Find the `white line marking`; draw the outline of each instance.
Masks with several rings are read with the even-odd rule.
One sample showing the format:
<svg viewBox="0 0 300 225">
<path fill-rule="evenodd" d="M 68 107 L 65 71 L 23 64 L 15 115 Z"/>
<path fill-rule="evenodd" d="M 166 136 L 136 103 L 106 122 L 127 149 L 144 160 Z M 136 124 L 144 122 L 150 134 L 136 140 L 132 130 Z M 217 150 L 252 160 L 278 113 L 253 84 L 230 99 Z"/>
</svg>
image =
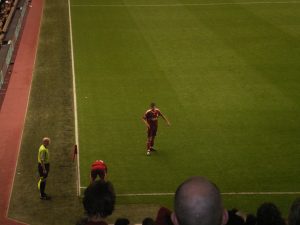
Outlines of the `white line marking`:
<svg viewBox="0 0 300 225">
<path fill-rule="evenodd" d="M 79 143 L 78 124 L 77 106 L 76 87 L 75 70 L 74 59 L 73 40 L 72 26 L 71 13 L 71 9 L 70 0 L 68 0 L 69 16 L 69 25 L 71 52 L 71 62 L 72 68 L 73 88 L 73 96 L 74 108 L 75 136 L 75 141 L 77 145 L 77 195 L 80 196 L 80 186 L 81 182 L 80 175 L 79 153 Z"/>
<path fill-rule="evenodd" d="M 300 192 L 230 192 L 226 193 L 220 193 L 223 195 L 299 195 L 300 193 Z"/>
<path fill-rule="evenodd" d="M 75 4 L 70 7 L 174 7 L 193 6 L 215 6 L 234 5 L 248 5 L 267 4 L 300 4 L 300 1 L 279 1 L 281 2 L 264 1 L 262 2 L 256 1 L 252 2 L 232 2 L 216 3 L 218 2 L 212 3 L 192 3 L 172 4 L 125 4 L 105 4 L 101 5 L 93 4 L 89 5 L 79 4 Z"/>
<path fill-rule="evenodd" d="M 272 191 L 274 192 L 228 192 L 220 193 L 223 195 L 300 195 L 300 192 L 276 192 Z M 167 193 L 135 193 L 121 194 L 117 194 L 117 196 L 122 197 L 127 197 L 144 196 L 173 196 L 174 194 L 175 193 Z M 80 189 L 85 189 L 86 187 L 81 186 Z"/>
<path fill-rule="evenodd" d="M 300 193 L 300 192 L 227 192 L 223 193 L 220 194 L 224 195 L 299 195 Z M 126 197 L 143 196 L 172 196 L 175 194 L 173 193 L 139 193 L 137 194 L 118 194 L 117 196 L 122 197 Z"/>
</svg>

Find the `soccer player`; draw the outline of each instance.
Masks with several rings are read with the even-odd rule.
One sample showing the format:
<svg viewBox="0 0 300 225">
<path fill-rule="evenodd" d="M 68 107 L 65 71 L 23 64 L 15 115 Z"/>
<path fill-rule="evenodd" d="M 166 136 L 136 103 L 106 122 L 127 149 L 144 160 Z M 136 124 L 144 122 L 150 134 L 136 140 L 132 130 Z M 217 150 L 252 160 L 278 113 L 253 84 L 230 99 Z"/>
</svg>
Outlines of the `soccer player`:
<svg viewBox="0 0 300 225">
<path fill-rule="evenodd" d="M 96 161 L 92 163 L 91 168 L 90 179 L 90 183 L 93 183 L 96 179 L 98 175 L 100 179 L 101 180 L 105 180 L 107 172 L 107 167 L 105 163 L 103 162 L 105 161 L 100 160 L 96 160 Z"/>
<path fill-rule="evenodd" d="M 42 141 L 42 144 L 39 149 L 38 154 L 38 170 L 40 178 L 38 184 L 38 188 L 40 192 L 40 199 L 43 200 L 48 200 L 51 198 L 45 193 L 46 183 L 46 178 L 48 177 L 49 169 L 50 171 L 49 152 L 48 147 L 50 143 L 50 138 L 46 137 L 44 137 Z"/>
<path fill-rule="evenodd" d="M 155 151 L 154 147 L 153 149 L 154 143 L 154 142 L 158 127 L 158 118 L 161 117 L 164 119 L 168 126 L 169 125 L 170 127 L 170 123 L 168 120 L 161 112 L 157 107 L 156 109 L 156 105 L 155 103 L 151 103 L 150 105 L 150 109 L 147 110 L 142 118 L 147 127 L 147 155 L 151 155 L 151 151 Z"/>
</svg>

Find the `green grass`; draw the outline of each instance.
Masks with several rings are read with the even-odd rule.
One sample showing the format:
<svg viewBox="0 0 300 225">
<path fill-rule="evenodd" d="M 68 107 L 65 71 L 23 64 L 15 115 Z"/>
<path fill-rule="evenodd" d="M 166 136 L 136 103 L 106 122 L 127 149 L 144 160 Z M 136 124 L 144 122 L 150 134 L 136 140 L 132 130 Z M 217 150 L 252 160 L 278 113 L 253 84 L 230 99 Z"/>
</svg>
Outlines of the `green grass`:
<svg viewBox="0 0 300 225">
<path fill-rule="evenodd" d="M 274 4 L 189 6 L 167 7 L 117 7 L 85 6 L 96 4 L 149 4 L 148 1 L 79 1 L 73 0 L 72 17 L 78 102 L 81 176 L 83 187 L 88 184 L 89 164 L 96 159 L 104 159 L 109 165 L 109 177 L 115 185 L 118 193 L 138 193 L 173 192 L 181 181 L 192 175 L 205 175 L 218 184 L 223 192 L 264 191 L 296 191 L 300 189 L 298 164 L 299 160 L 300 106 L 299 101 L 300 79 L 298 75 L 300 55 L 299 29 L 295 29 L 300 25 L 299 4 Z M 161 121 L 157 141 L 159 152 L 150 157 L 145 157 L 145 128 L 140 119 L 150 101 L 155 101 L 161 109 L 170 119 L 172 126 L 168 129 Z M 184 1 L 155 1 L 151 4 L 166 4 L 179 3 Z M 152 201 L 145 198 L 138 198 L 137 202 Z M 187 1 L 193 3 L 200 1 Z"/>
</svg>

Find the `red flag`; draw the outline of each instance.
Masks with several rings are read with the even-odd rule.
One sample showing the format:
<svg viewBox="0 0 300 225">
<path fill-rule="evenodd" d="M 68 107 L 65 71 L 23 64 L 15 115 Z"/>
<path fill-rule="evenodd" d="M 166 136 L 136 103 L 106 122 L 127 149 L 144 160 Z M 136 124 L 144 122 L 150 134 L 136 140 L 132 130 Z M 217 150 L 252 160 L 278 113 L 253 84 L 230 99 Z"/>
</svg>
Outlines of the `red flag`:
<svg viewBox="0 0 300 225">
<path fill-rule="evenodd" d="M 73 148 L 73 161 L 74 163 L 77 153 L 77 145 L 75 144 Z"/>
</svg>

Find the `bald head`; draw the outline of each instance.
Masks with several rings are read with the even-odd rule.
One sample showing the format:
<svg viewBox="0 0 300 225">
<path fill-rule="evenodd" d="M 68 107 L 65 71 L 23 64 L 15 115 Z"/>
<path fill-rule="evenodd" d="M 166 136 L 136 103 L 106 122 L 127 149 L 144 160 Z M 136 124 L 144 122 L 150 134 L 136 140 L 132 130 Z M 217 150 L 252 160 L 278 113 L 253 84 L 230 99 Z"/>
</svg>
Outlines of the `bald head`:
<svg viewBox="0 0 300 225">
<path fill-rule="evenodd" d="M 177 189 L 175 196 L 175 201 L 174 206 L 175 214 L 174 216 L 176 221 L 172 221 L 180 225 L 219 225 L 223 224 L 224 218 L 224 211 L 221 198 L 220 192 L 216 185 L 211 182 L 203 177 L 192 177 L 180 185 Z"/>
</svg>

